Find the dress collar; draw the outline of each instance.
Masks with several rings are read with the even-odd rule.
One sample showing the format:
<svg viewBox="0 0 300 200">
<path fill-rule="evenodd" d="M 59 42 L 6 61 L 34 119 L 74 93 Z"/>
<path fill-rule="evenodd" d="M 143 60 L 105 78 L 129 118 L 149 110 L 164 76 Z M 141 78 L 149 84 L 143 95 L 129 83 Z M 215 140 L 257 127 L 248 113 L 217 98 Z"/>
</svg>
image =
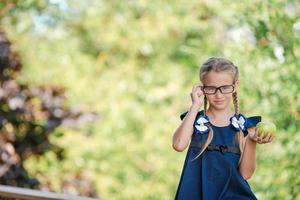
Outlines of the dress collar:
<svg viewBox="0 0 300 200">
<path fill-rule="evenodd" d="M 247 128 L 247 119 L 244 115 L 240 113 L 239 115 L 234 114 L 231 118 L 230 116 L 230 122 L 229 126 L 233 127 L 236 131 L 240 131 L 238 130 L 245 131 Z M 204 116 L 204 110 L 200 111 L 200 115 L 197 117 L 195 125 L 196 131 L 196 133 L 203 134 L 208 133 L 209 131 L 209 126 L 207 126 L 207 122 L 211 124 L 209 119 L 208 116 Z"/>
</svg>

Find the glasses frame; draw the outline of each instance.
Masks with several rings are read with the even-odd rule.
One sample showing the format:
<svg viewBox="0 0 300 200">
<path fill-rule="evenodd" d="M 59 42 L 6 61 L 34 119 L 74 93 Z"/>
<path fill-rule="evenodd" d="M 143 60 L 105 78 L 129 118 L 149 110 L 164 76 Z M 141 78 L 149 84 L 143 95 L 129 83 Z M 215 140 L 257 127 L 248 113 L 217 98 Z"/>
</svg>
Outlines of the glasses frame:
<svg viewBox="0 0 300 200">
<path fill-rule="evenodd" d="M 235 88 L 235 81 L 233 84 L 229 85 L 223 85 L 218 87 L 212 86 L 201 86 L 201 88 L 204 94 L 208 94 L 208 95 L 212 94 L 216 94 L 218 89 L 220 92 L 220 93 L 224 94 L 228 94 L 233 93 L 233 92 Z M 232 91 L 227 93 L 223 93 L 221 89 L 221 88 L 225 86 L 232 86 Z M 214 87 L 215 89 L 214 93 L 206 93 L 204 90 L 205 87 Z"/>
</svg>

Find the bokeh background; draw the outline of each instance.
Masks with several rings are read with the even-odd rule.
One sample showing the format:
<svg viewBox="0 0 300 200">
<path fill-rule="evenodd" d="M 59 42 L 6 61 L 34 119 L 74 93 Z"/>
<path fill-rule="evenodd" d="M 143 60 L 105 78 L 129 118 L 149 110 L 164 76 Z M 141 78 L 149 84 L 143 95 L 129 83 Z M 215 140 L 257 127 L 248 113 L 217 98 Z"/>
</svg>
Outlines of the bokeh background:
<svg viewBox="0 0 300 200">
<path fill-rule="evenodd" d="M 1 157 L 1 183 L 108 199 L 148 200 L 173 199 L 178 185 L 186 151 L 180 153 L 172 150 L 172 135 L 181 122 L 179 116 L 189 108 L 191 101 L 189 94 L 194 84 L 198 82 L 199 65 L 211 56 L 221 56 L 231 60 L 239 67 L 241 86 L 238 94 L 240 111 L 248 116 L 261 115 L 264 120 L 272 120 L 278 127 L 277 139 L 270 144 L 257 145 L 257 168 L 254 176 L 248 181 L 259 199 L 270 200 L 282 199 L 287 200 L 300 199 L 300 122 L 300 2 L 296 0 L 215 1 L 203 0 L 129 0 L 125 1 L 109 0 L 0 0 L 1 38 L 1 95 L 1 151 L 11 156 Z"/>
</svg>

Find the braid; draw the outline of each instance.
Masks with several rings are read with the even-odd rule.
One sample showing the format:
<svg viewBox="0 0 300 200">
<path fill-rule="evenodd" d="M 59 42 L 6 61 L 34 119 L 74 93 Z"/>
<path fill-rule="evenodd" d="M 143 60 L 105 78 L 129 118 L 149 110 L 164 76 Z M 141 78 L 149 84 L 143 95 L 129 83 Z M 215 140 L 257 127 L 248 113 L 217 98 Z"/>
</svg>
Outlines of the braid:
<svg viewBox="0 0 300 200">
<path fill-rule="evenodd" d="M 209 127 L 209 131 L 208 136 L 206 140 L 206 141 L 202 147 L 200 152 L 195 158 L 190 161 L 192 161 L 199 157 L 201 155 L 211 142 L 213 138 L 214 133 L 212 128 L 210 124 L 208 123 L 205 124 Z M 207 99 L 205 95 L 204 97 L 204 116 L 206 116 L 207 104 Z"/>
<path fill-rule="evenodd" d="M 239 111 L 238 102 L 237 92 L 233 92 L 235 93 L 232 93 L 234 108 L 236 116 L 237 115 L 239 115 Z"/>
<path fill-rule="evenodd" d="M 239 165 L 240 164 L 244 150 L 245 143 L 245 139 L 244 134 L 242 130 L 239 130 L 238 134 L 236 134 L 237 138 L 236 138 L 238 142 L 239 146 L 239 147 L 241 154 L 239 161 Z M 237 116 L 239 115 L 239 111 L 238 102 L 237 92 L 235 92 L 232 94 L 234 107 L 235 113 L 236 117 Z"/>
<path fill-rule="evenodd" d="M 201 149 L 200 153 L 194 158 L 190 161 L 192 161 L 199 157 L 201 155 L 211 142 L 213 138 L 214 133 L 212 128 L 209 123 L 205 124 L 209 127 L 209 131 L 208 136 L 204 144 Z"/>
<path fill-rule="evenodd" d="M 204 116 L 206 116 L 207 106 L 207 98 L 208 97 L 204 96 Z"/>
</svg>

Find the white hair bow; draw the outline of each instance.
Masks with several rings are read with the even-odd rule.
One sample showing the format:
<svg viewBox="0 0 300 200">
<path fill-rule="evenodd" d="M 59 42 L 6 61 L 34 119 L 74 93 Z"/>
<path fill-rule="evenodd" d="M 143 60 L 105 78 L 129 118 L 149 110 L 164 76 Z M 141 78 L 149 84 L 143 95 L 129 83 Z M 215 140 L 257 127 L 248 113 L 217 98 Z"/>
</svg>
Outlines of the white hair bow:
<svg viewBox="0 0 300 200">
<path fill-rule="evenodd" d="M 208 117 L 206 116 L 200 116 L 197 120 L 195 126 L 197 131 L 196 133 L 204 134 L 209 132 L 209 127 L 205 125 L 204 124 L 208 122 Z"/>
<path fill-rule="evenodd" d="M 231 117 L 230 122 L 231 120 L 231 123 L 234 127 L 236 130 L 240 130 L 244 131 L 246 128 L 246 122 L 247 122 L 246 118 L 243 114 L 239 114 L 238 118 L 235 116 Z"/>
</svg>

